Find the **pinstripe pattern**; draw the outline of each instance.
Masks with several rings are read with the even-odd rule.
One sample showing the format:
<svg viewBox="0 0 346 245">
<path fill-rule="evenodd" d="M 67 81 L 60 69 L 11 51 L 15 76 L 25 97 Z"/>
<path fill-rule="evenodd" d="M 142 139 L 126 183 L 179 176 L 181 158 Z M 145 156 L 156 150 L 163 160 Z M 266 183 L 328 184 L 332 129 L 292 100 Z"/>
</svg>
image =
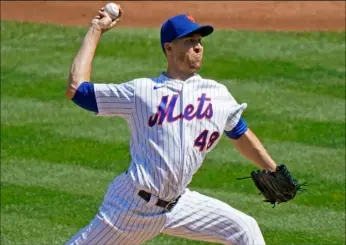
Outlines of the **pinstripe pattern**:
<svg viewBox="0 0 346 245">
<path fill-rule="evenodd" d="M 110 185 L 98 213 L 88 226 L 84 228 L 70 240 L 67 244 L 101 245 L 106 244 L 140 244 L 153 238 L 161 232 L 171 235 L 194 239 L 227 244 L 265 244 L 257 224 L 254 219 L 218 200 L 185 189 L 191 181 L 192 177 L 201 166 L 206 154 L 214 148 L 218 142 L 223 131 L 230 130 L 237 124 L 242 113 L 246 108 L 246 104 L 238 104 L 229 92 L 226 87 L 212 80 L 204 79 L 196 74 L 184 82 L 167 78 L 163 73 L 157 78 L 143 78 L 120 84 L 94 84 L 99 116 L 121 116 L 127 120 L 131 132 L 130 149 L 132 158 L 128 171 L 114 179 Z M 161 208 L 146 202 L 138 196 L 138 190 L 144 190 L 163 200 L 170 201 L 181 195 L 179 202 L 172 211 L 168 212 Z"/>
<path fill-rule="evenodd" d="M 103 106 L 108 100 L 101 97 L 97 99 L 98 106 L 102 107 L 101 115 L 120 115 L 128 118 L 131 131 L 131 151 L 132 159 L 129 170 L 131 176 L 137 186 L 165 200 L 172 200 L 179 196 L 191 181 L 193 175 L 201 165 L 206 154 L 215 147 L 220 138 L 207 150 L 200 152 L 194 145 L 194 140 L 205 129 L 209 130 L 209 135 L 215 131 L 222 133 L 224 129 L 230 130 L 235 126 L 247 104 L 239 105 L 228 91 L 226 87 L 212 80 L 203 79 L 197 74 L 186 81 L 173 80 L 168 78 L 162 73 L 158 78 L 146 78 L 136 79 L 129 82 L 112 87 L 104 85 L 95 86 L 95 93 L 99 96 L 110 96 L 110 102 L 115 108 Z M 178 96 L 177 100 L 172 112 L 173 117 L 182 113 L 187 105 L 193 105 L 196 112 L 202 92 L 211 99 L 213 114 L 211 119 L 202 120 L 195 118 L 191 120 L 178 120 L 174 122 L 167 122 L 167 117 L 161 125 L 148 126 L 148 119 L 157 112 L 160 102 L 164 96 L 168 96 L 167 105 L 174 94 Z M 157 89 L 153 89 L 156 84 L 162 85 Z M 203 109 L 205 110 L 207 102 L 206 101 Z"/>
<path fill-rule="evenodd" d="M 188 189 L 187 188 L 184 194 L 175 207 L 168 215 L 168 220 L 163 231 L 162 232 L 168 235 L 177 236 L 195 240 L 199 240 L 224 244 L 231 244 L 236 245 L 240 244 L 255 245 L 260 245 L 265 244 L 264 240 L 256 221 L 251 217 L 216 199 L 202 195 L 197 192 L 193 192 Z"/>
<path fill-rule="evenodd" d="M 124 173 L 116 178 L 109 187 L 102 205 L 99 210 L 99 212 L 92 221 L 69 241 L 65 245 L 100 245 L 123 244 L 138 244 L 151 239 L 160 233 L 165 223 L 167 218 L 162 208 L 156 206 L 148 207 L 146 202 L 137 195 L 138 190 L 134 186 L 128 174 Z"/>
<path fill-rule="evenodd" d="M 255 220 L 249 216 L 220 201 L 186 189 L 178 203 L 171 212 L 165 212 L 162 208 L 155 206 L 150 206 L 142 199 L 135 194 L 139 191 L 133 185 L 131 180 L 128 175 L 123 174 L 116 178 L 109 188 L 102 206 L 92 222 L 71 239 L 66 245 L 119 245 L 126 244 L 133 245 L 140 244 L 153 238 L 161 232 L 168 235 L 181 237 L 190 239 L 216 243 L 238 245 L 261 245 L 265 244 L 263 237 Z"/>
</svg>

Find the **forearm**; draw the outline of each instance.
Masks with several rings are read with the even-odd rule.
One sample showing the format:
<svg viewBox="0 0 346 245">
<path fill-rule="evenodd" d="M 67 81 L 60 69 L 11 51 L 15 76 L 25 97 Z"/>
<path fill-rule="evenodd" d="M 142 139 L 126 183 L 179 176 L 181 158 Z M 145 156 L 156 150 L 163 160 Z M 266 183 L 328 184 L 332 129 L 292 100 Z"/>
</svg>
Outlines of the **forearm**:
<svg viewBox="0 0 346 245">
<path fill-rule="evenodd" d="M 97 46 L 98 43 L 101 36 L 101 30 L 93 26 L 91 26 L 88 31 L 85 37 L 77 54 L 74 59 L 70 69 L 68 84 L 66 90 L 66 96 L 70 99 L 72 99 L 78 87 L 82 82 L 86 81 L 90 81 L 92 67 L 92 63 Z"/>
<path fill-rule="evenodd" d="M 249 129 L 237 140 L 232 140 L 233 143 L 238 150 L 242 155 L 256 164 L 262 168 L 262 169 L 275 171 L 276 167 L 276 163 L 274 161 L 270 156 L 266 150 L 263 145 L 253 132 Z"/>
</svg>

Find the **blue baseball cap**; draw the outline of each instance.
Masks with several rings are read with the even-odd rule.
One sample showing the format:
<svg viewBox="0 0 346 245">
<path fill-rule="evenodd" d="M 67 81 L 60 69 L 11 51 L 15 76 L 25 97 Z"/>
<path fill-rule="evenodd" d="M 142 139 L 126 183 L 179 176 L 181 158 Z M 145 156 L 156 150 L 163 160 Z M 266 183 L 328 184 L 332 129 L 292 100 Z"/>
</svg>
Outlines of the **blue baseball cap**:
<svg viewBox="0 0 346 245">
<path fill-rule="evenodd" d="M 197 33 L 201 34 L 202 37 L 210 35 L 213 31 L 214 29 L 212 26 L 208 25 L 199 25 L 191 15 L 186 14 L 182 14 L 170 18 L 164 22 L 161 28 L 160 34 L 161 38 L 161 46 L 164 52 L 164 45 L 166 42 L 170 42 L 176 39 L 181 38 L 188 35 L 193 33 Z"/>
</svg>

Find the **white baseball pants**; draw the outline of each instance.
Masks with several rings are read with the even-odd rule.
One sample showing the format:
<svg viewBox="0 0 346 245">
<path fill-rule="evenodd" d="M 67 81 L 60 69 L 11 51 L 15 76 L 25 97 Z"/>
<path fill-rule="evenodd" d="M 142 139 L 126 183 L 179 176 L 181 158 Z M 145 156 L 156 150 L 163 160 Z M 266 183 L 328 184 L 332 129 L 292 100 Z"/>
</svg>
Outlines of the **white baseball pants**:
<svg viewBox="0 0 346 245">
<path fill-rule="evenodd" d="M 107 193 L 98 213 L 91 222 L 68 241 L 65 245 L 131 245 L 142 244 L 161 233 L 174 236 L 190 239 L 222 244 L 243 245 L 261 245 L 266 244 L 256 221 L 251 217 L 233 208 L 227 204 L 216 199 L 186 189 L 176 205 L 171 211 L 166 211 L 162 208 L 154 205 L 154 203 L 147 202 L 137 195 L 138 191 L 133 185 L 132 181 L 125 172 L 115 179 L 109 187 Z"/>
</svg>

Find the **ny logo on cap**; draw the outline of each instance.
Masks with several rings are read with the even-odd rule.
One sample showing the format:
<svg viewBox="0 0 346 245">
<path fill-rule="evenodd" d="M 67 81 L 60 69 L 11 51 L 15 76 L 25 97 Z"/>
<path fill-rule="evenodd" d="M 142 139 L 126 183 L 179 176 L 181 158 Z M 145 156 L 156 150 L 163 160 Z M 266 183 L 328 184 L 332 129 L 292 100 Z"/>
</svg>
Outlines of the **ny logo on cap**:
<svg viewBox="0 0 346 245">
<path fill-rule="evenodd" d="M 186 18 L 191 22 L 195 23 L 196 22 L 194 18 L 190 15 L 186 15 Z"/>
</svg>

